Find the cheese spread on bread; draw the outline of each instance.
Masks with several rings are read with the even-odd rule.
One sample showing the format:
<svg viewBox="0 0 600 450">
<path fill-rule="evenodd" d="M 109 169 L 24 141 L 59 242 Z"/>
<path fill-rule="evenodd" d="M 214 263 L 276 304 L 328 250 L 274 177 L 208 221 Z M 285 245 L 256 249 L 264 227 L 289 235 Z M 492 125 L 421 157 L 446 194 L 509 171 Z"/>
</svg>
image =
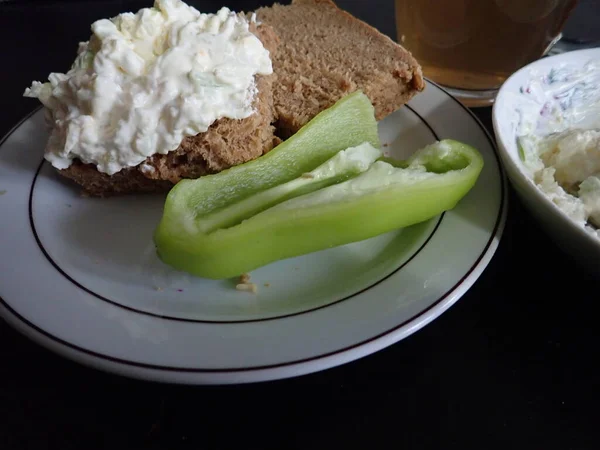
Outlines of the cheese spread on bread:
<svg viewBox="0 0 600 450">
<path fill-rule="evenodd" d="M 250 21 L 224 7 L 215 14 L 203 14 L 179 0 L 156 0 L 153 8 L 143 8 L 136 13 L 123 13 L 113 18 L 98 20 L 92 24 L 92 36 L 88 42 L 80 43 L 77 57 L 68 73 L 51 73 L 46 83 L 35 82 L 25 91 L 24 96 L 38 98 L 46 108 L 51 134 L 47 144 L 45 157 L 57 169 L 66 169 L 76 158 L 84 163 L 95 165 L 98 171 L 111 175 L 125 168 L 138 165 L 153 154 L 165 154 L 177 148 L 184 137 L 204 132 L 219 118 L 242 119 L 253 114 L 253 102 L 256 92 L 255 76 L 272 74 L 272 66 L 269 52 L 249 29 Z"/>
</svg>

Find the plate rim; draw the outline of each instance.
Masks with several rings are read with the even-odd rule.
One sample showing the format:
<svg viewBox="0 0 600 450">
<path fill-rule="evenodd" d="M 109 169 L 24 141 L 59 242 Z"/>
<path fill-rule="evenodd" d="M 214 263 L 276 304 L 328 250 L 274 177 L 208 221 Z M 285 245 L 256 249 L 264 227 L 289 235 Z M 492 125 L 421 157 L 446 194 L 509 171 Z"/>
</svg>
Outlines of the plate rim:
<svg viewBox="0 0 600 450">
<path fill-rule="evenodd" d="M 460 299 L 471 287 L 483 272 L 493 257 L 503 236 L 508 210 L 508 180 L 496 142 L 479 118 L 468 108 L 437 83 L 425 78 L 428 84 L 434 87 L 464 110 L 481 130 L 489 143 L 498 167 L 500 184 L 500 205 L 495 224 L 487 243 L 468 271 L 449 289 L 433 303 L 410 318 L 395 326 L 367 339 L 326 353 L 280 363 L 246 367 L 216 368 L 177 367 L 131 361 L 107 355 L 84 348 L 53 335 L 27 319 L 12 308 L 4 299 L 0 296 L 0 316 L 15 329 L 41 346 L 70 360 L 111 373 L 117 373 L 135 378 L 150 379 L 156 381 L 181 382 L 163 374 L 210 374 L 215 375 L 256 374 L 248 378 L 208 379 L 191 381 L 189 377 L 183 382 L 187 384 L 224 384 L 262 381 L 292 377 L 344 364 L 387 347 L 414 333 L 438 317 Z M 25 122 L 43 107 L 39 106 L 25 116 L 0 139 L 0 146 Z M 325 364 L 319 369 L 310 369 L 315 364 L 323 363 L 332 359 L 338 359 L 338 364 Z M 383 342 L 386 337 L 391 339 L 390 343 Z M 276 373 L 287 370 L 286 374 Z"/>
</svg>

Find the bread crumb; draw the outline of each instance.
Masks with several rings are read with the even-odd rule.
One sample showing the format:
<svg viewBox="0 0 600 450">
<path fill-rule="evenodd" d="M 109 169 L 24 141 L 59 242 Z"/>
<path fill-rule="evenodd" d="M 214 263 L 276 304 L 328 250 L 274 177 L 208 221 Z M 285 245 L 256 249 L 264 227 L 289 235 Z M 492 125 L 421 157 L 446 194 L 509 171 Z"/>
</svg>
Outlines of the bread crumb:
<svg viewBox="0 0 600 450">
<path fill-rule="evenodd" d="M 239 283 L 241 284 L 245 284 L 249 282 L 250 282 L 250 274 L 246 273 L 243 273 L 239 278 Z"/>
<path fill-rule="evenodd" d="M 251 283 L 247 282 L 248 283 L 240 283 L 236 285 L 236 289 L 240 291 L 251 292 L 255 294 L 257 293 L 257 287 L 255 283 Z"/>
<path fill-rule="evenodd" d="M 0 196 L 6 194 L 7 191 L 5 190 L 0 190 Z"/>
</svg>

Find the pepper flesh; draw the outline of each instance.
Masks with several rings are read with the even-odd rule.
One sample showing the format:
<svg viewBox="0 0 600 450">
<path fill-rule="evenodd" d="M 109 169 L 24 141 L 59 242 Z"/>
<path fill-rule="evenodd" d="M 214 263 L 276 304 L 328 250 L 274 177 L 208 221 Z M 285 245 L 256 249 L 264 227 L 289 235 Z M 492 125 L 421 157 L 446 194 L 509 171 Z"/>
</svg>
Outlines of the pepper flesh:
<svg viewBox="0 0 600 450">
<path fill-rule="evenodd" d="M 289 199 L 300 196 L 343 181 L 367 170 L 382 154 L 381 150 L 377 149 L 367 142 L 360 145 L 343 150 L 312 171 L 304 173 L 298 178 L 253 195 L 202 217 L 198 217 L 192 227 L 204 233 L 209 233 L 218 229 L 232 226 L 270 207 Z"/>
<path fill-rule="evenodd" d="M 406 161 L 391 164 L 382 160 L 374 162 L 369 168 L 353 178 L 281 202 L 247 218 L 241 217 L 239 223 L 203 233 L 197 224 L 202 220 L 192 220 L 176 239 L 170 231 L 157 233 L 156 240 L 159 255 L 164 262 L 176 268 L 202 277 L 217 279 L 234 277 L 275 261 L 370 238 L 377 235 L 424 221 L 454 207 L 473 187 L 483 167 L 483 159 L 476 149 L 454 140 L 444 140 L 421 149 Z"/>
</svg>

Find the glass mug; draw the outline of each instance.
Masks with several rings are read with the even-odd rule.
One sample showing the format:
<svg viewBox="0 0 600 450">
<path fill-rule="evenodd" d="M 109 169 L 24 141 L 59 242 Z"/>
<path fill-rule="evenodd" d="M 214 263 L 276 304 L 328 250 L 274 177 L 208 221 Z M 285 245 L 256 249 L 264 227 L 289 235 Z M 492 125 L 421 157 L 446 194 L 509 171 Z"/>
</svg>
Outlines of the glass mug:
<svg viewBox="0 0 600 450">
<path fill-rule="evenodd" d="M 424 76 L 443 86 L 468 106 L 486 106 L 492 103 L 498 88 L 514 72 L 525 65 L 543 56 L 560 38 L 560 33 L 577 0 L 395 0 L 398 40 L 419 62 L 422 67 Z"/>
</svg>

